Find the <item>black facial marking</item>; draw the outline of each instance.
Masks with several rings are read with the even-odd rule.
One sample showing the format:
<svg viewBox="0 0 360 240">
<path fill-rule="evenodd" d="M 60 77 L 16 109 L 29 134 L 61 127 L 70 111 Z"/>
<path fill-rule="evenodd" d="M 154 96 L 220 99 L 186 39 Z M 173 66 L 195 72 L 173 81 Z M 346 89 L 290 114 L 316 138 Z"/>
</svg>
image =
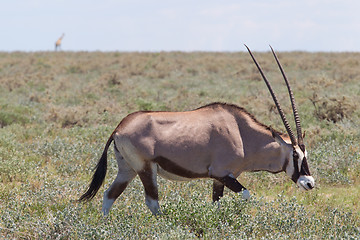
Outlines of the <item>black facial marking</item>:
<svg viewBox="0 0 360 240">
<path fill-rule="evenodd" d="M 301 171 L 300 174 L 302 175 L 306 175 L 311 176 L 308 166 L 306 157 L 304 157 L 301 167 Z"/>
<path fill-rule="evenodd" d="M 297 150 L 293 150 L 293 158 L 294 160 L 298 160 L 299 158 L 299 156 L 297 152 L 295 151 Z"/>
<path fill-rule="evenodd" d="M 304 144 L 300 144 L 299 146 L 303 153 L 305 154 L 305 145 Z"/>
<path fill-rule="evenodd" d="M 293 151 L 293 158 L 294 172 L 291 178 L 295 183 L 296 183 L 299 177 L 300 177 L 300 173 L 298 165 L 299 156 L 295 149 Z"/>
<path fill-rule="evenodd" d="M 305 147 L 303 144 L 299 145 L 300 149 L 302 150 L 304 154 L 304 158 L 302 160 L 301 167 L 299 170 L 298 163 L 299 159 L 299 155 L 295 150 L 294 148 L 293 153 L 294 171 L 294 172 L 292 176 L 292 180 L 296 183 L 298 179 L 301 175 L 310 176 L 311 176 L 308 166 L 306 157 L 305 156 Z"/>
</svg>

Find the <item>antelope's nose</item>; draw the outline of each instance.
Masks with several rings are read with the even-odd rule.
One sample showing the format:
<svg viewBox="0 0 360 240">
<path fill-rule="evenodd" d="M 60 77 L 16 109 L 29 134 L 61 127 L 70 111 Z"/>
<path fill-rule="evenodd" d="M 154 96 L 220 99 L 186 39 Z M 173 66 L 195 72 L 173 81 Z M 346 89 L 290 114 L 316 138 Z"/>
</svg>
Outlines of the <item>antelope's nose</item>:
<svg viewBox="0 0 360 240">
<path fill-rule="evenodd" d="M 303 189 L 304 190 L 310 190 L 314 188 L 315 184 L 315 182 L 312 176 L 303 175 L 301 176 L 300 176 L 297 182 L 297 185 Z"/>
</svg>

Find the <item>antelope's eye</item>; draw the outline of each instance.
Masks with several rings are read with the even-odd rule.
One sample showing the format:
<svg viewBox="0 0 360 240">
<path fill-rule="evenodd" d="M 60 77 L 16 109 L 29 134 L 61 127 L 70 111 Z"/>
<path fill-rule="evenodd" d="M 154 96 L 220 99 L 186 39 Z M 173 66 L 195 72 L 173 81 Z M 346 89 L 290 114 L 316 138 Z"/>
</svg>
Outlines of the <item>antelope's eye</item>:
<svg viewBox="0 0 360 240">
<path fill-rule="evenodd" d="M 293 157 L 294 159 L 298 159 L 299 157 L 298 153 L 295 151 L 293 151 Z"/>
</svg>

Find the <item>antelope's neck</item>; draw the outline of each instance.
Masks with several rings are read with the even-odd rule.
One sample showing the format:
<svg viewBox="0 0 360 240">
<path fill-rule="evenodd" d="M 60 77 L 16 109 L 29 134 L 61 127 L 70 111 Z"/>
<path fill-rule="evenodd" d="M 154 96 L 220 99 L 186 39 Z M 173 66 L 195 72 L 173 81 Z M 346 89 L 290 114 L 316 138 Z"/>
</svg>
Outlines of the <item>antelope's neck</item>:
<svg viewBox="0 0 360 240">
<path fill-rule="evenodd" d="M 252 152 L 248 152 L 245 156 L 246 167 L 245 167 L 244 171 L 267 171 L 273 173 L 277 173 L 285 170 L 287 159 L 288 154 L 287 150 L 275 141 L 268 141 L 270 142 L 259 143 L 257 150 Z"/>
</svg>

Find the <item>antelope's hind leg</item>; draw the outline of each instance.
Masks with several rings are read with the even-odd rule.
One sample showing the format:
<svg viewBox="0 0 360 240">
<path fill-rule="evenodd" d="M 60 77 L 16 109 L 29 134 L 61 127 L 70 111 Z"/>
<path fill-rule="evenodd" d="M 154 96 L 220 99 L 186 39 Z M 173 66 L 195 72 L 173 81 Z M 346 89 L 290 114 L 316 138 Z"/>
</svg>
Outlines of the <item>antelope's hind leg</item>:
<svg viewBox="0 0 360 240">
<path fill-rule="evenodd" d="M 152 214 L 157 215 L 161 213 L 158 201 L 158 197 L 157 176 L 157 168 L 156 164 L 152 162 L 147 162 L 149 163 L 145 164 L 144 169 L 139 172 L 138 173 L 139 176 L 143 184 L 145 192 L 145 200 L 146 204 L 150 210 L 151 210 Z"/>
<path fill-rule="evenodd" d="M 110 187 L 104 192 L 102 210 L 105 216 L 109 213 L 111 207 L 115 201 L 122 193 L 126 188 L 128 184 L 132 181 L 137 174 L 127 163 L 116 147 L 114 149 L 116 158 L 118 165 L 118 173 L 114 181 Z"/>
</svg>

